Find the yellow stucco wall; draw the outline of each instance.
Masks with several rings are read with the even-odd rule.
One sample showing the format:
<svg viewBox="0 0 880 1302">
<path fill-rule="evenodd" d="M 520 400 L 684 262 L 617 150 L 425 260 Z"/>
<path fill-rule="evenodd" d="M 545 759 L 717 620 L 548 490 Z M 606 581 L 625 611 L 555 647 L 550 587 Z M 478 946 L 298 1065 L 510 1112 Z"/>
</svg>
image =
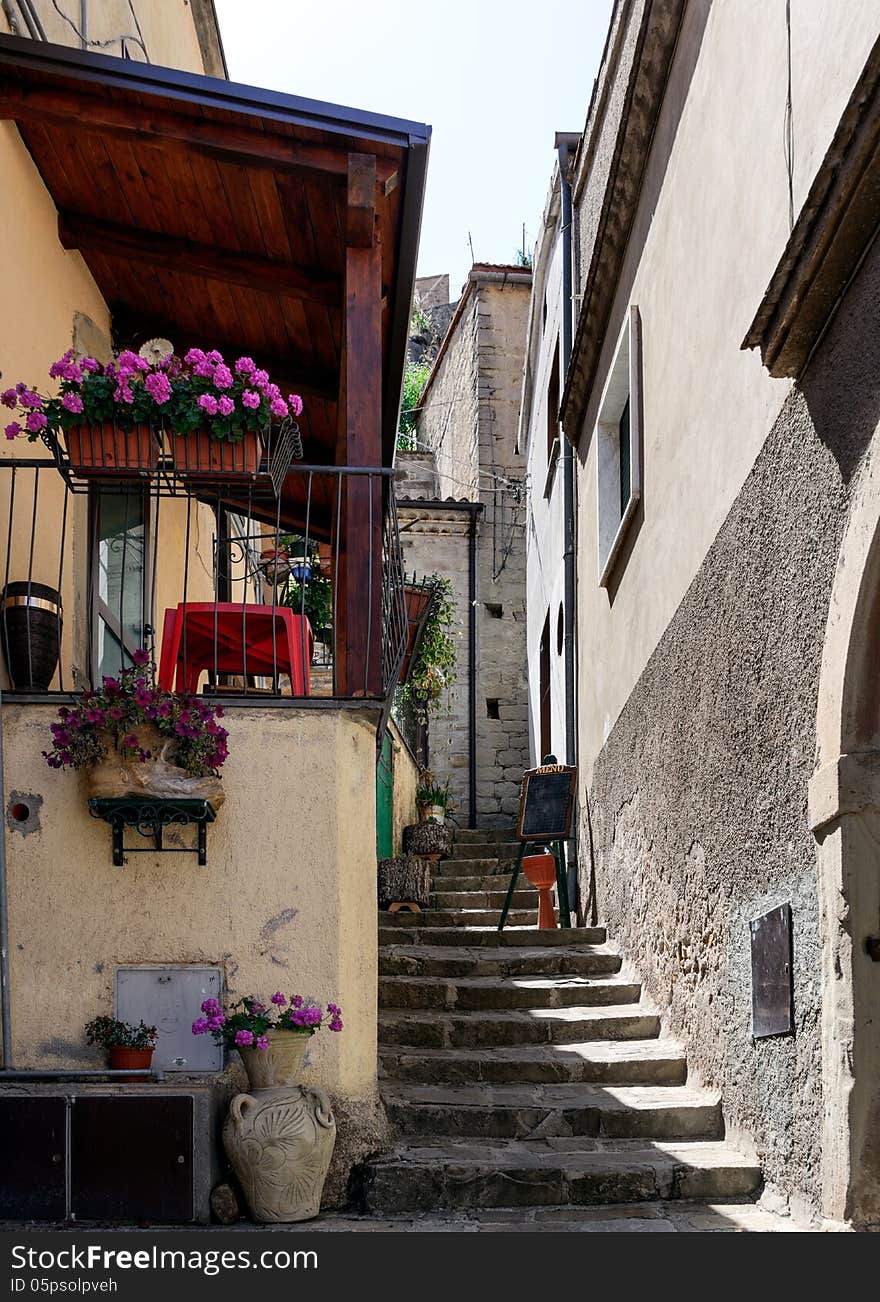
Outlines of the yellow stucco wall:
<svg viewBox="0 0 880 1302">
<path fill-rule="evenodd" d="M 151 63 L 202 73 L 203 65 L 194 20 L 193 10 L 188 0 L 134 0 L 132 7 L 126 0 L 88 0 L 86 35 L 91 42 L 112 42 L 97 52 L 120 56 L 119 36 L 138 37 L 138 28 Z M 81 44 L 76 33 L 48 0 L 35 0 L 33 6 L 51 43 L 79 48 Z M 145 55 L 137 40 L 128 40 L 127 55 L 132 61 L 145 62 Z M 78 28 L 81 21 L 80 4 L 65 3 L 60 6 Z M 6 13 L 0 8 L 0 32 L 10 32 L 10 24 Z M 27 29 L 23 27 L 16 34 L 27 36 Z"/>
<path fill-rule="evenodd" d="M 393 818 L 393 842 L 395 854 L 402 854 L 403 828 L 417 821 L 416 792 L 418 785 L 418 765 L 404 741 L 395 723 L 391 720 L 389 725 L 394 747 L 394 777 L 392 814 Z"/>
<path fill-rule="evenodd" d="M 123 869 L 112 866 L 110 828 L 89 818 L 82 775 L 48 770 L 42 758 L 54 709 L 41 705 L 6 705 L 3 714 L 6 789 L 41 797 L 40 828 L 26 835 L 6 827 L 9 882 L 12 1023 L 15 1066 L 41 1069 L 100 1062 L 85 1045 L 81 1028 L 93 1015 L 112 1012 L 115 967 L 133 963 L 194 963 L 221 966 L 230 995 L 300 992 L 340 1003 L 346 1024 L 343 1035 L 319 1034 L 312 1043 L 312 1080 L 349 1099 L 369 1097 L 376 1079 L 375 722 L 361 711 L 262 708 L 229 710 L 230 756 L 222 775 L 227 800 L 208 832 L 208 865 L 200 869 L 194 855 L 132 854 Z M 194 828 L 175 835 L 191 839 Z"/>
</svg>

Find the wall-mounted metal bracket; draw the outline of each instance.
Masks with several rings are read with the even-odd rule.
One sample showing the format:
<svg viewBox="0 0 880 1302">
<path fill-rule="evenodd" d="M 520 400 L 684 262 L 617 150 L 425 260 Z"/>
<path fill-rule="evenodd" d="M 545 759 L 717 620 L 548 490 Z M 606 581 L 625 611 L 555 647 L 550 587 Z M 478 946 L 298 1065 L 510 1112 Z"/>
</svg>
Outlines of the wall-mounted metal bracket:
<svg viewBox="0 0 880 1302">
<path fill-rule="evenodd" d="M 132 797 L 118 798 L 92 797 L 88 803 L 91 816 L 107 822 L 112 830 L 113 865 L 119 867 L 124 866 L 126 853 L 152 852 L 197 854 L 200 867 L 207 864 L 207 824 L 215 820 L 216 814 L 211 802 L 201 799 L 172 799 Z M 163 832 L 166 827 L 196 824 L 198 841 L 194 847 L 168 847 L 163 844 Z M 143 837 L 152 839 L 153 847 L 124 845 L 124 830 L 127 826 Z"/>
</svg>

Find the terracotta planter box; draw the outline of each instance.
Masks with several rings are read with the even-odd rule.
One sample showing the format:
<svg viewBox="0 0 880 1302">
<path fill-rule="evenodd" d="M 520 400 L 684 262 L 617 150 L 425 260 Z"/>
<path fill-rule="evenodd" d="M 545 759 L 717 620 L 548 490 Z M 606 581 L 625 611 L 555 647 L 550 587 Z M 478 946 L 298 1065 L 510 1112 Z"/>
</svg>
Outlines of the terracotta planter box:
<svg viewBox="0 0 880 1302">
<path fill-rule="evenodd" d="M 258 473 L 262 451 L 262 439 L 258 432 L 249 432 L 238 442 L 219 441 L 213 438 L 204 430 L 188 434 L 171 434 L 170 439 L 175 470 L 180 476 L 191 479 L 253 477 Z"/>
<path fill-rule="evenodd" d="M 140 424 L 126 431 L 111 421 L 72 427 L 65 433 L 65 441 L 71 468 L 75 473 L 84 477 L 99 477 L 136 472 L 152 472 L 158 464 L 158 444 L 150 425 Z"/>
</svg>

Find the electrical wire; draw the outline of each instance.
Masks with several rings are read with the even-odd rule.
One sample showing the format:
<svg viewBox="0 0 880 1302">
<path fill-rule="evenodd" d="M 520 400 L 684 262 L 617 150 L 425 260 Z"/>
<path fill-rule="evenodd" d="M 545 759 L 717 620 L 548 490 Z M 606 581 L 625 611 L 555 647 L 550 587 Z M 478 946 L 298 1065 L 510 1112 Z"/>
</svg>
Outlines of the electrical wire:
<svg viewBox="0 0 880 1302">
<path fill-rule="evenodd" d="M 56 13 L 70 28 L 79 40 L 84 48 L 101 49 L 108 48 L 118 43 L 125 55 L 126 44 L 130 42 L 140 47 L 148 64 L 150 59 L 131 0 L 129 0 L 129 8 L 139 34 L 126 34 L 103 40 L 91 40 L 78 28 L 76 24 L 62 9 L 57 0 L 50 0 Z"/>
</svg>

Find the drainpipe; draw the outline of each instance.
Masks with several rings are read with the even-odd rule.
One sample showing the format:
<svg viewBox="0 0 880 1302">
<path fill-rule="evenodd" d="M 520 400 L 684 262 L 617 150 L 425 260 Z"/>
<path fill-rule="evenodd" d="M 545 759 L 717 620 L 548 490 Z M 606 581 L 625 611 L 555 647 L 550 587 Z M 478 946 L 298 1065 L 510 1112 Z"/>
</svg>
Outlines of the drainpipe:
<svg viewBox="0 0 880 1302">
<path fill-rule="evenodd" d="M 574 449 L 570 440 L 563 435 L 562 444 L 564 538 L 564 639 L 566 764 L 577 766 L 576 630 L 576 511 Z M 562 312 L 560 385 L 564 391 L 570 361 L 573 332 L 572 264 L 572 195 L 567 173 L 571 151 L 577 146 L 580 137 L 567 133 L 557 133 L 555 140 L 558 153 L 561 197 L 562 277 Z M 577 906 L 577 850 L 575 841 L 569 861 L 568 874 L 569 899 Z"/>
<path fill-rule="evenodd" d="M 476 705 L 477 701 L 476 666 L 476 617 L 477 583 L 476 553 L 477 517 L 482 508 L 482 503 L 470 503 L 469 547 L 469 701 L 468 705 L 469 727 L 469 828 L 476 828 L 477 785 L 476 780 Z"/>
</svg>

